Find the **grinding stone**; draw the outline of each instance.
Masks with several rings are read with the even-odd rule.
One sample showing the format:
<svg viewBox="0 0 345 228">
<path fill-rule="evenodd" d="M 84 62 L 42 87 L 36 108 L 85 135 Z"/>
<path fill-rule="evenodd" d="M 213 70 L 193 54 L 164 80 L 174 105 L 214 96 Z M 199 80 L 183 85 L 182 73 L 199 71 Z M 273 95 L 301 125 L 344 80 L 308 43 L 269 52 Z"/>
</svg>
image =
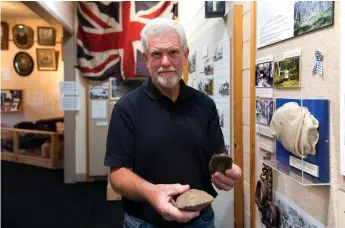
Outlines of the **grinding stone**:
<svg viewBox="0 0 345 228">
<path fill-rule="evenodd" d="M 211 175 L 218 171 L 224 174 L 225 174 L 225 170 L 233 168 L 232 167 L 232 158 L 228 156 L 224 155 L 220 155 L 218 156 L 214 156 L 210 161 L 209 166 L 209 170 L 211 174 Z"/>
<path fill-rule="evenodd" d="M 214 197 L 204 191 L 195 189 L 191 189 L 186 192 L 180 195 L 177 199 L 175 204 L 177 208 L 181 210 L 190 211 L 196 211 L 200 210 L 204 208 L 213 202 L 214 198 Z"/>
</svg>

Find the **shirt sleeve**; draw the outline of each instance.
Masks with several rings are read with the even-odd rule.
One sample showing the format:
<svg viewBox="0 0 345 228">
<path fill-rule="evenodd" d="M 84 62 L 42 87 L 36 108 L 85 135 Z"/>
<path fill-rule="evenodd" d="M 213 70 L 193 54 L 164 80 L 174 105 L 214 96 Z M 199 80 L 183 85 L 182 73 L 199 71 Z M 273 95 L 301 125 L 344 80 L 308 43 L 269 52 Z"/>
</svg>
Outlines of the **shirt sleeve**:
<svg viewBox="0 0 345 228">
<path fill-rule="evenodd" d="M 225 145 L 222 129 L 221 130 L 218 113 L 215 103 L 213 101 L 210 117 L 209 115 L 208 130 L 208 134 L 211 141 L 211 151 L 212 155 L 215 154 L 223 153 L 224 152 L 228 152 L 228 151 Z"/>
<path fill-rule="evenodd" d="M 134 152 L 136 147 L 135 138 L 135 132 L 134 123 L 133 112 L 130 112 L 128 108 L 124 108 L 125 106 L 118 105 L 118 103 L 116 103 L 113 109 L 109 125 L 106 146 L 106 151 L 104 165 L 115 168 L 122 168 L 120 167 L 132 168 L 134 159 Z"/>
</svg>

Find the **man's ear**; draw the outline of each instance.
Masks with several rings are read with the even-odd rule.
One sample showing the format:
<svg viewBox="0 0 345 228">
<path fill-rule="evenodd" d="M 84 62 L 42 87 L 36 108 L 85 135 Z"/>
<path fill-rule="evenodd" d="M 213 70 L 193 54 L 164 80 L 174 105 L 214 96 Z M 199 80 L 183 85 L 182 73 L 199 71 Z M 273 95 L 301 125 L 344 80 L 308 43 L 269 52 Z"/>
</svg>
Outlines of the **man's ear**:
<svg viewBox="0 0 345 228">
<path fill-rule="evenodd" d="M 187 48 L 185 54 L 185 60 L 184 64 L 185 66 L 188 62 L 189 54 L 189 48 Z"/>
<path fill-rule="evenodd" d="M 147 68 L 151 68 L 150 67 L 148 63 L 148 57 L 147 53 L 143 52 L 145 53 L 142 53 L 142 54 L 144 58 L 145 64 Z"/>
</svg>

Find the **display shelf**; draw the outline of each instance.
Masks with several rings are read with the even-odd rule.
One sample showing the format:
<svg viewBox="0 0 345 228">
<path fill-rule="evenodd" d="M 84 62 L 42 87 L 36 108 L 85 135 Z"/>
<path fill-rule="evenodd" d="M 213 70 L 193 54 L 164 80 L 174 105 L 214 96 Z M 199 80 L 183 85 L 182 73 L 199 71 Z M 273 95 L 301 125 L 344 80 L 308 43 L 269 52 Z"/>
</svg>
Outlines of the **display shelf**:
<svg viewBox="0 0 345 228">
<path fill-rule="evenodd" d="M 1 128 L 1 141 L 2 145 L 1 154 L 1 159 L 3 160 L 17 162 L 19 163 L 37 166 L 54 169 L 59 169 L 63 168 L 63 132 L 53 132 L 34 130 L 29 130 L 14 128 Z M 48 143 L 45 150 L 41 149 L 44 143 Z"/>
<path fill-rule="evenodd" d="M 318 121 L 317 133 L 318 131 L 318 140 L 313 142 L 311 135 L 315 135 L 315 130 L 311 130 L 317 125 L 314 125 L 310 128 L 304 128 L 304 123 L 308 123 L 308 116 L 304 111 L 299 114 L 299 112 L 292 114 L 295 116 L 286 116 L 297 106 L 291 106 L 288 112 L 280 112 L 278 115 L 282 114 L 283 118 L 271 117 L 270 125 L 265 125 L 257 122 L 258 154 L 260 161 L 275 170 L 280 174 L 284 175 L 296 182 L 304 186 L 330 185 L 329 148 L 329 107 L 328 100 L 322 99 L 295 99 L 275 98 L 275 112 L 286 103 L 291 102 L 296 102 L 302 109 L 307 108 L 308 112 Z M 315 143 L 315 150 L 304 149 Z M 276 134 L 281 134 L 280 137 L 269 134 L 277 130 Z M 299 130 L 293 133 L 296 126 Z M 297 153 L 292 151 L 297 149 Z M 285 130 L 289 127 L 289 131 Z"/>
</svg>

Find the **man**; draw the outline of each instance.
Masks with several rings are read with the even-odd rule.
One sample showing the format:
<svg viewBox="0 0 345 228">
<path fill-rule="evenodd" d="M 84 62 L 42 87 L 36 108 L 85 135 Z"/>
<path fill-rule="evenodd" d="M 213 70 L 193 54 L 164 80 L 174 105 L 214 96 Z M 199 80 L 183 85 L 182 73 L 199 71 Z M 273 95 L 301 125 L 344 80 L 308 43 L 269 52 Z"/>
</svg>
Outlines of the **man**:
<svg viewBox="0 0 345 228">
<path fill-rule="evenodd" d="M 208 165 L 211 157 L 221 154 L 227 154 L 215 104 L 213 100 L 204 94 L 186 85 L 182 79 L 183 70 L 188 60 L 188 50 L 185 32 L 182 26 L 176 20 L 160 19 L 154 19 L 148 23 L 141 32 L 144 59 L 151 75 L 143 85 L 122 97 L 116 104 L 113 110 L 109 126 L 105 165 L 112 167 L 108 178 L 113 189 L 123 196 L 125 215 L 124 227 L 142 227 L 167 228 L 171 227 L 208 228 L 214 227 L 214 218 L 213 211 L 211 206 L 196 212 L 188 212 L 177 209 L 174 205 L 173 199 L 190 189 L 204 190 L 215 197 L 217 193 L 213 187 L 212 182 L 218 189 L 229 191 L 241 176 L 241 169 L 234 164 L 232 169 L 226 170 L 226 175 L 219 173 L 211 176 L 208 170 Z"/>
</svg>

